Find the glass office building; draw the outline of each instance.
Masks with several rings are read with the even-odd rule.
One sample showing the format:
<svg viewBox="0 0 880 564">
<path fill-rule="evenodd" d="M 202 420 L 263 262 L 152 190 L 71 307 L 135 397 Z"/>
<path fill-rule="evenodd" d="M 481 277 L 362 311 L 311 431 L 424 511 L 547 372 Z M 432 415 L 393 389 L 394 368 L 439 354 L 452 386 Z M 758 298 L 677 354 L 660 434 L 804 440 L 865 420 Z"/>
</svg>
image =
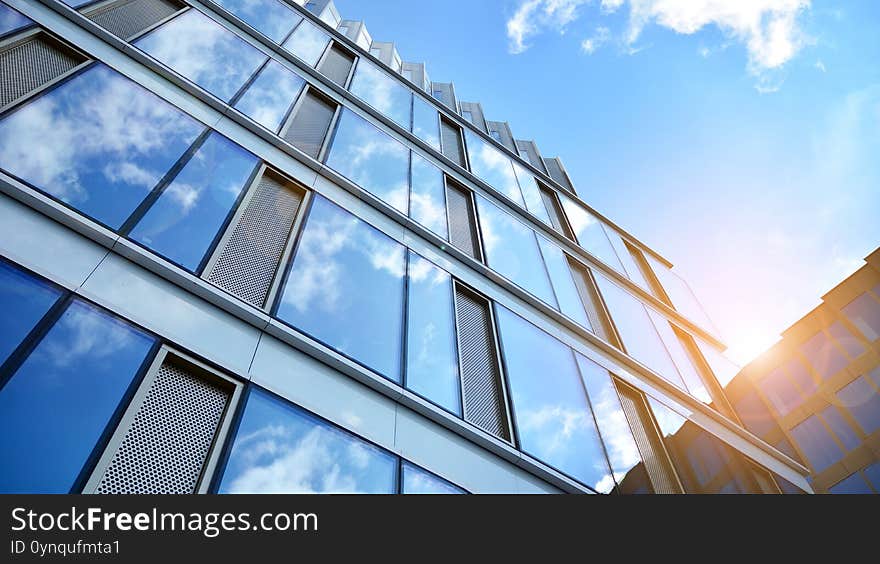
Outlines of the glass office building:
<svg viewBox="0 0 880 564">
<path fill-rule="evenodd" d="M 698 301 L 667 260 L 588 204 L 589 192 L 575 188 L 560 159 L 542 157 L 535 141 L 515 139 L 508 122 L 488 120 L 480 103 L 458 101 L 453 84 L 430 81 L 424 64 L 405 62 L 391 42 L 373 41 L 362 22 L 342 19 L 331 2 L 130 0 L 4 0 L 0 7 L 0 409 L 1 492 L 681 493 L 812 491 L 798 457 L 744 429 L 722 390 L 736 371 Z"/>
</svg>

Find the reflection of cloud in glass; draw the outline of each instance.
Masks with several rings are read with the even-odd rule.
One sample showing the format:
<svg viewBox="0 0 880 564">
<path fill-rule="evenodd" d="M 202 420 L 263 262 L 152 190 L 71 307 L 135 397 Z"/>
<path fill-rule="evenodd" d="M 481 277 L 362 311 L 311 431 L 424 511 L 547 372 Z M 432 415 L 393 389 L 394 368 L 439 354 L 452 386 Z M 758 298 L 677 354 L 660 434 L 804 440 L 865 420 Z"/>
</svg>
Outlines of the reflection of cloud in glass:
<svg viewBox="0 0 880 564">
<path fill-rule="evenodd" d="M 395 121 L 403 127 L 409 129 L 410 125 L 410 103 L 412 96 L 411 92 L 376 66 L 362 58 L 358 64 L 350 89 L 352 93 L 361 98 L 378 111 Z"/>
<path fill-rule="evenodd" d="M 55 367 L 66 368 L 86 357 L 92 361 L 98 361 L 135 345 L 143 341 L 143 336 L 132 331 L 131 327 L 99 314 L 90 307 L 80 304 L 76 304 L 68 309 L 60 322 L 67 332 L 67 341 L 48 340 L 38 351 Z"/>
<path fill-rule="evenodd" d="M 287 40 L 283 43 L 284 48 L 311 66 L 315 66 L 329 41 L 329 36 L 308 21 L 303 20 Z"/>
<path fill-rule="evenodd" d="M 403 493 L 408 494 L 463 494 L 465 492 L 452 484 L 424 470 L 404 461 L 403 466 L 403 480 L 402 478 Z"/>
<path fill-rule="evenodd" d="M 443 175 L 440 170 L 416 153 L 412 151 L 412 174 L 410 200 L 410 217 L 445 239 L 448 233 L 445 203 L 445 193 Z"/>
<path fill-rule="evenodd" d="M 535 177 L 523 167 L 515 162 L 511 161 L 513 166 L 515 175 L 528 211 L 529 211 L 543 221 L 548 225 L 552 225 L 549 215 L 546 209 Z"/>
<path fill-rule="evenodd" d="M 214 0 L 219 4 L 262 33 L 279 44 L 302 18 L 282 2 L 275 0 Z"/>
<path fill-rule="evenodd" d="M 25 26 L 31 23 L 31 20 L 18 12 L 10 8 L 4 4 L 0 3 L 0 35 L 4 35 L 14 30 Z"/>
<path fill-rule="evenodd" d="M 287 112 L 293 103 L 304 82 L 302 78 L 275 61 L 270 61 L 236 103 L 235 107 L 258 123 L 273 131 L 277 131 Z"/>
<path fill-rule="evenodd" d="M 196 10 L 189 10 L 134 42 L 140 49 L 219 98 L 228 102 L 239 89 L 267 57 L 235 35 Z"/>
<path fill-rule="evenodd" d="M 420 97 L 413 95 L 413 122 L 412 133 L 423 141 L 439 151 L 441 150 L 439 131 L 439 116 L 438 112 L 435 108 Z"/>
<path fill-rule="evenodd" d="M 504 194 L 520 206 L 524 205 L 522 196 L 516 179 L 511 160 L 496 149 L 485 143 L 465 127 L 465 133 L 467 148 L 470 159 L 472 170 L 474 174 Z"/>
</svg>

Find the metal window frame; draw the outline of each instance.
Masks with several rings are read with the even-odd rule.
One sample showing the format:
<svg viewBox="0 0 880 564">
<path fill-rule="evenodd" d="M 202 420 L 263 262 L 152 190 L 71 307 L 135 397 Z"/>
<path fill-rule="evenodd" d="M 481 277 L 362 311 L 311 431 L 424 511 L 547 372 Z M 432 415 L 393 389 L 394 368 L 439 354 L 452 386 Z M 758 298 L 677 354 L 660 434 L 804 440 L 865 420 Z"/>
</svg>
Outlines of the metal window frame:
<svg viewBox="0 0 880 564">
<path fill-rule="evenodd" d="M 171 4 L 179 7 L 171 14 L 127 38 L 119 38 L 125 41 L 132 42 L 147 34 L 190 9 L 190 7 L 185 0 L 164 0 Z M 77 8 L 81 14 L 90 19 L 99 12 L 108 11 L 128 3 L 132 3 L 138 0 L 101 0 L 84 5 Z"/>
<path fill-rule="evenodd" d="M 482 235 L 482 231 L 479 224 L 474 194 L 470 189 L 444 174 L 444 203 L 448 202 L 448 189 L 456 190 L 461 192 L 467 200 L 468 212 L 467 218 L 473 241 L 473 249 L 475 256 L 471 257 L 463 248 L 461 252 L 481 264 L 486 264 L 486 260 Z M 448 203 L 445 209 L 447 224 L 448 235 L 446 239 L 451 244 L 451 238 L 452 216 L 449 211 Z"/>
</svg>

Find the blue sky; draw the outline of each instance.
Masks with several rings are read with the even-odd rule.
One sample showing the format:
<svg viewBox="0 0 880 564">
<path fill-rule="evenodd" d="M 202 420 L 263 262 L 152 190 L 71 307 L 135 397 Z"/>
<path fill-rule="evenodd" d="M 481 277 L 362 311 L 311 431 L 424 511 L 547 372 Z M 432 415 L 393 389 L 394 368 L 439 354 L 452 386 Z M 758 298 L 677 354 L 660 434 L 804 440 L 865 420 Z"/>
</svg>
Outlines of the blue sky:
<svg viewBox="0 0 880 564">
<path fill-rule="evenodd" d="M 545 156 L 561 156 L 584 199 L 672 261 L 700 297 L 731 348 L 730 355 L 743 363 L 775 342 L 780 332 L 820 303 L 821 296 L 862 264 L 861 260 L 880 243 L 880 2 L 865 0 L 831 2 L 792 0 L 508 0 L 410 2 L 405 0 L 335 0 L 342 17 L 364 20 L 375 40 L 395 41 L 404 60 L 427 62 L 432 80 L 454 82 L 460 100 L 481 102 L 489 119 L 509 121 L 516 138 L 534 138 Z"/>
</svg>

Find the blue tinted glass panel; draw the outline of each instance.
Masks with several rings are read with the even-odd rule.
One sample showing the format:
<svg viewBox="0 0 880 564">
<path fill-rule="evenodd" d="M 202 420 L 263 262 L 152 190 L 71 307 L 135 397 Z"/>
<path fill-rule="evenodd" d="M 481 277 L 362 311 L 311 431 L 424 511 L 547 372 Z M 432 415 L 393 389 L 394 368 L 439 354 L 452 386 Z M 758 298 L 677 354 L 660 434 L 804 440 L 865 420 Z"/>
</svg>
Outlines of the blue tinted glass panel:
<svg viewBox="0 0 880 564">
<path fill-rule="evenodd" d="M 99 63 L 8 115 L 0 123 L 0 167 L 70 205 L 85 214 L 115 229 L 119 227 L 195 139 L 204 127 L 152 94 Z"/>
<path fill-rule="evenodd" d="M 4 4 L 0 3 L 0 36 L 4 35 L 12 31 L 28 25 L 32 23 L 31 20 L 18 12 L 10 8 Z"/>
<path fill-rule="evenodd" d="M 584 327 L 593 330 L 590 323 L 571 274 L 570 266 L 564 253 L 558 246 L 537 234 L 537 239 L 543 256 L 555 295 L 558 302 L 560 311 Z"/>
<path fill-rule="evenodd" d="M 458 487 L 439 477 L 409 463 L 403 461 L 402 494 L 465 494 L 466 492 Z"/>
<path fill-rule="evenodd" d="M 652 270 L 657 277 L 675 309 L 707 331 L 717 334 L 717 329 L 706 313 L 702 305 L 685 280 L 679 276 L 675 272 L 648 253 L 644 253 L 646 259 Z"/>
<path fill-rule="evenodd" d="M 757 386 L 772 405 L 783 417 L 796 407 L 802 403 L 802 398 L 793 384 L 785 375 L 782 368 L 777 368 L 768 375 L 757 382 Z"/>
<path fill-rule="evenodd" d="M 665 346 L 690 394 L 707 404 L 713 402 L 704 384 L 702 377 L 695 366 L 692 358 L 679 337 L 675 332 L 667 318 L 648 306 L 647 310 L 662 341 Z"/>
<path fill-rule="evenodd" d="M 843 453 L 828 431 L 816 415 L 810 417 L 798 425 L 791 429 L 791 435 L 806 457 L 815 472 L 820 472 L 843 457 Z"/>
<path fill-rule="evenodd" d="M 278 317 L 391 379 L 400 383 L 405 262 L 404 247 L 352 215 L 323 198 L 316 197 L 300 241 L 278 308 Z"/>
<path fill-rule="evenodd" d="M 296 28 L 289 38 L 284 42 L 283 47 L 290 52 L 305 62 L 310 66 L 314 67 L 317 63 L 329 42 L 330 37 L 310 22 L 303 20 Z"/>
<path fill-rule="evenodd" d="M 572 351 L 566 346 L 505 308 L 498 307 L 498 322 L 508 381 L 510 387 L 515 418 L 522 448 L 542 461 L 603 492 L 613 490 L 614 482 L 598 434 Z"/>
<path fill-rule="evenodd" d="M 27 335 L 54 304 L 62 293 L 47 283 L 3 261 L 0 261 L 0 320 L 0 366 L 5 361 Z"/>
<path fill-rule="evenodd" d="M 818 386 L 807 368 L 799 359 L 795 357 L 788 361 L 784 366 L 784 370 L 796 383 L 804 395 L 808 396 L 815 392 Z"/>
<path fill-rule="evenodd" d="M 63 0 L 65 4 L 67 4 L 72 7 L 78 7 L 83 5 L 95 1 L 93 0 Z"/>
<path fill-rule="evenodd" d="M 868 480 L 873 486 L 877 493 L 880 493 L 880 460 L 867 467 L 863 469 L 864 474 Z"/>
<path fill-rule="evenodd" d="M 448 231 L 446 213 L 444 180 L 442 171 L 422 157 L 413 151 L 411 155 L 412 176 L 410 198 L 410 217 L 444 239 L 448 238 Z"/>
<path fill-rule="evenodd" d="M 520 206 L 524 206 L 523 198 L 516 179 L 511 160 L 495 148 L 485 143 L 474 133 L 465 126 L 464 131 L 468 154 L 472 172 L 478 177 Z"/>
<path fill-rule="evenodd" d="M 390 494 L 396 491 L 397 458 L 390 454 L 317 418 L 294 406 L 258 389 L 251 390 L 219 488 L 219 493 L 355 493 Z"/>
<path fill-rule="evenodd" d="M 196 270 L 231 211 L 258 162 L 256 157 L 217 133 L 212 133 L 178 174 L 132 231 L 130 237 L 191 271 Z"/>
<path fill-rule="evenodd" d="M 225 102 L 231 100 L 248 79 L 266 59 L 265 55 L 197 10 L 188 10 L 135 42 L 137 47 Z"/>
<path fill-rule="evenodd" d="M 870 494 L 874 493 L 868 485 L 860 473 L 856 472 L 828 489 L 830 494 Z"/>
<path fill-rule="evenodd" d="M 403 213 L 407 213 L 409 150 L 402 144 L 380 131 L 374 126 L 349 110 L 342 110 L 335 135 L 327 160 L 327 165 Z"/>
<path fill-rule="evenodd" d="M 275 61 L 270 61 L 260 72 L 255 80 L 236 103 L 235 107 L 255 121 L 273 132 L 277 132 L 281 125 L 284 118 L 293 104 L 304 83 L 302 78 Z"/>
<path fill-rule="evenodd" d="M 838 391 L 836 395 L 842 407 L 848 410 L 866 434 L 870 434 L 880 428 L 880 395 L 868 382 L 865 377 L 861 376 Z"/>
<path fill-rule="evenodd" d="M 277 0 L 215 0 L 219 4 L 261 33 L 279 44 L 302 18 L 294 10 Z"/>
<path fill-rule="evenodd" d="M 411 251 L 409 257 L 407 368 L 406 384 L 408 388 L 456 414 L 461 415 L 460 388 L 457 360 L 452 280 L 449 274 Z"/>
<path fill-rule="evenodd" d="M 476 197 L 481 231 L 488 264 L 494 270 L 553 307 L 557 305 L 538 246 L 535 233 L 525 225 L 497 207 L 481 196 Z"/>
<path fill-rule="evenodd" d="M 809 363 L 822 380 L 826 380 L 844 368 L 849 364 L 849 360 L 834 345 L 824 331 L 820 331 L 804 343 L 799 346 L 799 350 L 807 359 Z"/>
<path fill-rule="evenodd" d="M 374 108 L 406 129 L 410 129 L 410 119 L 412 92 L 377 66 L 364 59 L 360 59 L 349 90 Z"/>
<path fill-rule="evenodd" d="M 559 192 L 558 195 L 570 225 L 580 246 L 615 270 L 625 275 L 623 268 L 602 225 L 597 218 L 575 202 Z"/>
<path fill-rule="evenodd" d="M 418 96 L 413 96 L 413 118 L 412 133 L 439 152 L 441 149 L 439 130 L 439 114 L 436 108 Z"/>
<path fill-rule="evenodd" d="M 846 352 L 850 358 L 855 359 L 859 357 L 865 350 L 861 342 L 840 322 L 835 322 L 828 327 L 828 331 L 832 337 Z M 880 308 L 880 303 L 877 307 Z"/>
<path fill-rule="evenodd" d="M 868 293 L 863 293 L 843 308 L 842 311 L 854 326 L 855 325 L 868 341 L 873 341 L 880 338 L 880 302 Z M 875 293 L 880 292 L 880 286 L 874 289 Z"/>
<path fill-rule="evenodd" d="M 842 416 L 837 407 L 831 405 L 820 413 L 822 417 L 848 451 L 857 447 L 862 443 L 852 428 Z"/>
<path fill-rule="evenodd" d="M 0 436 L 0 459 L 16 463 L 0 465 L 0 492 L 68 493 L 155 341 L 151 337 L 83 302 L 74 302 L 45 336 L 0 392 L 0 426 L 4 431 Z"/>
<path fill-rule="evenodd" d="M 526 209 L 546 224 L 552 226 L 551 220 L 547 211 L 536 180 L 533 175 L 520 165 L 512 161 L 515 174 L 525 202 Z"/>
</svg>

